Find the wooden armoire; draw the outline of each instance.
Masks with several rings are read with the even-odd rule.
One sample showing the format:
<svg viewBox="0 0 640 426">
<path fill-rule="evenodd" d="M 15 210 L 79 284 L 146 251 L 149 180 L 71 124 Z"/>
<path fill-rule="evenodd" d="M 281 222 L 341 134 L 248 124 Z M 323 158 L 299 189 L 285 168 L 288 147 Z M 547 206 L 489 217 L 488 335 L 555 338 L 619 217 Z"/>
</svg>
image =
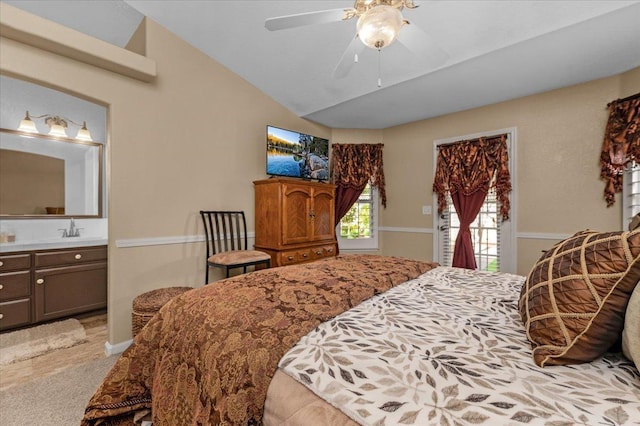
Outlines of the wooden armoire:
<svg viewBox="0 0 640 426">
<path fill-rule="evenodd" d="M 329 183 L 313 182 L 289 178 L 272 178 L 263 180 L 254 181 L 255 195 L 255 249 L 269 253 L 272 259 L 271 266 L 281 266 L 312 261 L 336 255 L 337 243 L 335 236 L 335 186 Z"/>
</svg>

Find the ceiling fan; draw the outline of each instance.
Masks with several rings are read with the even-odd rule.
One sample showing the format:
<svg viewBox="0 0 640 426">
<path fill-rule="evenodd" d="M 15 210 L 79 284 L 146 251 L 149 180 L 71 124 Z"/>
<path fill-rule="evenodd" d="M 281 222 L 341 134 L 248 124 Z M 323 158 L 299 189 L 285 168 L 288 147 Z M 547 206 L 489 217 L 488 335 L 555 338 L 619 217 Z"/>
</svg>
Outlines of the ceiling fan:
<svg viewBox="0 0 640 426">
<path fill-rule="evenodd" d="M 439 47 L 432 38 L 414 24 L 403 18 L 401 11 L 405 8 L 412 9 L 418 7 L 413 0 L 355 0 L 353 8 L 345 9 L 334 9 L 269 18 L 265 22 L 265 26 L 269 31 L 274 31 L 316 24 L 327 23 L 357 18 L 357 32 L 341 58 L 332 75 L 339 78 L 345 77 L 358 59 L 358 55 L 367 47 L 380 50 L 392 44 L 396 39 L 416 55 L 425 61 L 427 65 L 433 68 L 443 64 L 448 58 L 448 54 Z"/>
</svg>

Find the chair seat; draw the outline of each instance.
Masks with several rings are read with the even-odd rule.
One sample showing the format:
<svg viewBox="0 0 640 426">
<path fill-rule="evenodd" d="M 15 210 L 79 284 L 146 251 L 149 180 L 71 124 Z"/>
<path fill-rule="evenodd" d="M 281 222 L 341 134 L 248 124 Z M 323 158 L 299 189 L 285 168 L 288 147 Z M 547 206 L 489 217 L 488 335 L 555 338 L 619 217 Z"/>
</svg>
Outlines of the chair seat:
<svg viewBox="0 0 640 426">
<path fill-rule="evenodd" d="M 205 284 L 209 284 L 209 271 L 210 267 L 224 268 L 226 277 L 229 278 L 231 269 L 242 268 L 245 274 L 249 266 L 257 269 L 261 266 L 269 268 L 271 264 L 271 258 L 269 254 L 261 251 L 248 249 L 246 218 L 243 211 L 216 211 L 200 210 L 206 236 L 206 261 Z"/>
<path fill-rule="evenodd" d="M 214 264 L 227 266 L 247 264 L 255 262 L 264 262 L 271 259 L 270 255 L 264 252 L 253 250 L 238 250 L 234 251 L 230 251 L 214 254 L 207 259 L 209 263 Z"/>
</svg>

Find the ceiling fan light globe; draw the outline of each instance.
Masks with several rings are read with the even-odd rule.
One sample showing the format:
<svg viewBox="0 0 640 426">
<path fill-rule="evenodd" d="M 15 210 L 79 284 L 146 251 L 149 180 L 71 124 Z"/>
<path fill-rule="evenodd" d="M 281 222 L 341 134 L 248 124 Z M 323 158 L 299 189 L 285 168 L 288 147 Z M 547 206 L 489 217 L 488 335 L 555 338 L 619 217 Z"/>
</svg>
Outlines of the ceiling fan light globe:
<svg viewBox="0 0 640 426">
<path fill-rule="evenodd" d="M 357 24 L 358 36 L 363 43 L 370 48 L 381 49 L 390 45 L 396 38 L 403 24 L 403 19 L 401 11 L 391 6 L 384 5 L 380 5 L 370 9 L 359 17 Z"/>
</svg>

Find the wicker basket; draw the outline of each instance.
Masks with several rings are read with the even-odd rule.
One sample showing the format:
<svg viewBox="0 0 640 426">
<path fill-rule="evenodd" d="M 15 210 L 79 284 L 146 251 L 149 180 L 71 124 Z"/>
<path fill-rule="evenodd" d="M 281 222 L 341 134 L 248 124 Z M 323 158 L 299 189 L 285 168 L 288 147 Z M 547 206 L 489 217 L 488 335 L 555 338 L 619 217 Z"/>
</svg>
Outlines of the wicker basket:
<svg viewBox="0 0 640 426">
<path fill-rule="evenodd" d="M 153 316 L 171 299 L 189 290 L 194 289 L 191 287 L 169 287 L 149 291 L 138 296 L 133 300 L 132 307 L 132 332 L 134 338 Z"/>
</svg>

